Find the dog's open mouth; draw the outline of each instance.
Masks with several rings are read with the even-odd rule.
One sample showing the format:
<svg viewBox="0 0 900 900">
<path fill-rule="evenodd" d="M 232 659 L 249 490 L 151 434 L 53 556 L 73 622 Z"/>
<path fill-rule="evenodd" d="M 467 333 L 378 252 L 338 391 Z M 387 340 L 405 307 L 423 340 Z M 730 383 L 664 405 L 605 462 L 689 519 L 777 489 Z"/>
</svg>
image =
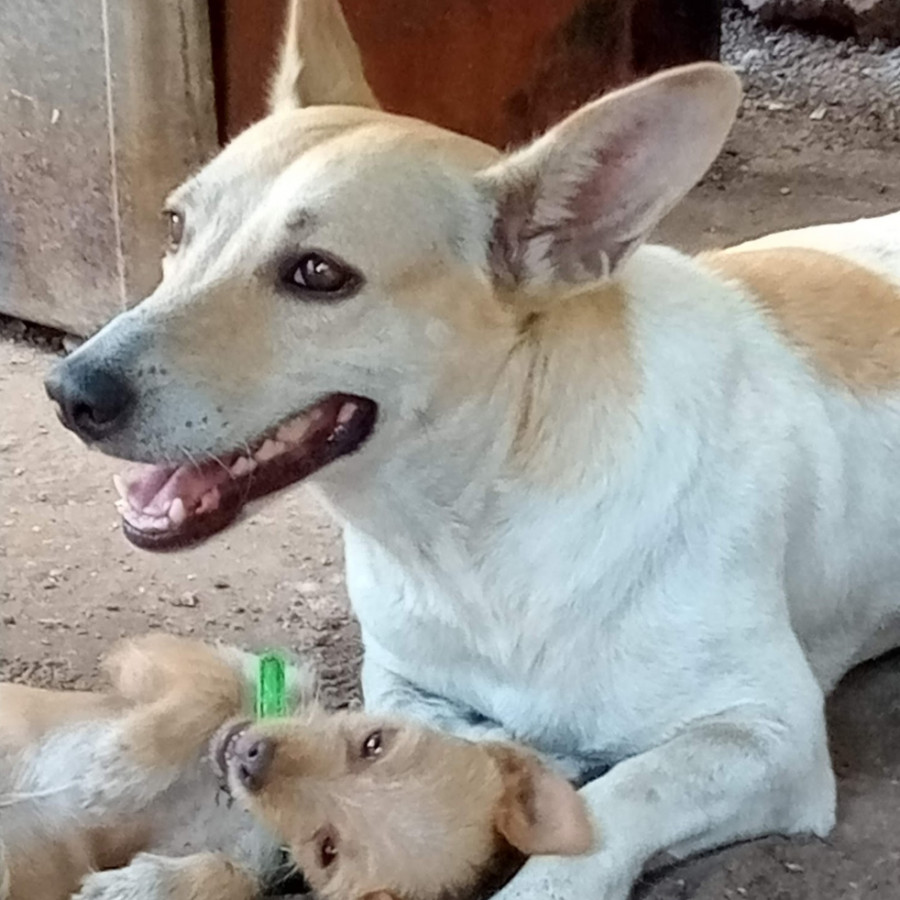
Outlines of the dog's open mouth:
<svg viewBox="0 0 900 900">
<path fill-rule="evenodd" d="M 377 415 L 377 404 L 365 398 L 344 394 L 332 394 L 238 450 L 211 459 L 178 465 L 136 465 L 114 481 L 119 495 L 117 507 L 123 517 L 123 532 L 134 545 L 151 550 L 178 549 L 203 540 L 222 530 L 234 521 L 246 503 L 302 480 L 329 463 L 358 449 L 372 433 Z"/>
<path fill-rule="evenodd" d="M 251 724 L 247 721 L 226 723 L 215 735 L 211 741 L 210 752 L 210 759 L 215 773 L 226 789 L 230 788 L 228 777 L 230 767 L 234 757 L 234 748 L 239 737 Z"/>
</svg>

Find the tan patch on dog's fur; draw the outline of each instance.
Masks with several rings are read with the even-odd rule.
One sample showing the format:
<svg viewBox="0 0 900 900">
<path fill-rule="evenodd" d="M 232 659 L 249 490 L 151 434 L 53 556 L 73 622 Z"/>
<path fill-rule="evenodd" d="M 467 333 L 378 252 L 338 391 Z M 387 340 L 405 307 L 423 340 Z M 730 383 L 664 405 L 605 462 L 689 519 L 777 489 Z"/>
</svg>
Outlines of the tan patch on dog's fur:
<svg viewBox="0 0 900 900">
<path fill-rule="evenodd" d="M 585 461 L 596 462 L 598 453 L 613 454 L 615 442 L 640 383 L 628 324 L 627 299 L 621 284 L 611 282 L 567 298 L 553 298 L 540 304 L 531 304 L 519 314 L 519 338 L 509 357 L 521 387 L 515 411 L 515 425 L 511 463 L 518 470 L 557 484 L 580 479 Z"/>
<path fill-rule="evenodd" d="M 895 387 L 900 381 L 900 290 L 876 273 L 845 258 L 813 249 L 785 247 L 777 249 L 731 250 L 703 254 L 699 258 L 717 273 L 739 282 L 776 318 L 786 335 L 806 350 L 822 370 L 857 391 Z"/>
</svg>

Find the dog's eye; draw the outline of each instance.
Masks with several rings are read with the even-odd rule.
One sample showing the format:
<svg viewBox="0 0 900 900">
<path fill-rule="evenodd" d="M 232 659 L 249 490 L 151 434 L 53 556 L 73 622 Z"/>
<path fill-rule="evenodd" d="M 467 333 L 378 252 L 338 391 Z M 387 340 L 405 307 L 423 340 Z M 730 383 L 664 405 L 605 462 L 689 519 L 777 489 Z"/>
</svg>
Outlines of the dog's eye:
<svg viewBox="0 0 900 900">
<path fill-rule="evenodd" d="M 362 745 L 361 754 L 364 759 L 374 759 L 380 756 L 383 752 L 383 734 L 381 730 L 377 730 L 366 737 Z"/>
<path fill-rule="evenodd" d="M 288 264 L 283 272 L 282 279 L 286 286 L 296 292 L 319 295 L 325 297 L 345 297 L 358 286 L 360 280 L 358 275 L 337 260 L 318 252 L 309 252 Z"/>
<path fill-rule="evenodd" d="M 337 858 L 338 854 L 334 839 L 331 835 L 325 835 L 320 840 L 318 849 L 319 861 L 322 868 L 327 868 L 333 864 Z"/>
<path fill-rule="evenodd" d="M 184 215 L 176 210 L 165 210 L 164 215 L 167 221 L 167 232 L 168 250 L 171 252 L 177 250 L 181 243 L 184 235 Z"/>
</svg>

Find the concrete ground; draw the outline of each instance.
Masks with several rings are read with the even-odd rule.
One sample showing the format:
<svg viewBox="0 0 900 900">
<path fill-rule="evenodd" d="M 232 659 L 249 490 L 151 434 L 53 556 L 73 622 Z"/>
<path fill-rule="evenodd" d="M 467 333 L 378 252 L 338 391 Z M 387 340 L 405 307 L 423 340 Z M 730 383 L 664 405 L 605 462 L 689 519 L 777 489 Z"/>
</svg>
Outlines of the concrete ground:
<svg viewBox="0 0 900 900">
<path fill-rule="evenodd" d="M 87 686 L 96 683 L 95 659 L 117 636 L 157 629 L 225 640 L 254 647 L 287 646 L 311 654 L 321 667 L 326 700 L 336 706 L 357 698 L 358 634 L 347 605 L 338 532 L 301 488 L 286 493 L 198 550 L 156 557 L 133 549 L 119 533 L 110 479 L 118 464 L 86 450 L 57 424 L 40 382 L 52 358 L 28 330 L 7 320 L 0 328 L 0 443 L 0 677 L 58 686 Z M 894 900 L 900 896 L 900 655 L 853 672 L 833 697 L 829 710 L 834 760 L 840 777 L 839 825 L 828 841 L 768 839 L 731 848 L 679 866 L 657 865 L 636 891 L 643 900 L 721 900 Z M 897 135 L 811 118 L 809 112 L 758 96 L 750 99 L 727 150 L 709 177 L 663 225 L 661 237 L 688 249 L 730 242 L 791 225 L 877 214 L 900 207 L 900 143 Z"/>
</svg>

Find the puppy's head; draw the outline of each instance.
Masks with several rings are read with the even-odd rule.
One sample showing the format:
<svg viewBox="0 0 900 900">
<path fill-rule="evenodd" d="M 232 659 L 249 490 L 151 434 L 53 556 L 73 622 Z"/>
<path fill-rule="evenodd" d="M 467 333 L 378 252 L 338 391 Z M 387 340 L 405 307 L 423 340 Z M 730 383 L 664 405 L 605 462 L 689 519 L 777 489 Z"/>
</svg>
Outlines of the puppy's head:
<svg viewBox="0 0 900 900">
<path fill-rule="evenodd" d="M 561 297 L 615 271 L 661 217 L 697 180 L 718 151 L 738 105 L 737 79 L 722 67 L 704 64 L 674 70 L 589 104 L 530 146 L 508 156 L 466 137 L 377 109 L 336 0 L 294 0 L 281 67 L 273 85 L 272 114 L 237 138 L 208 166 L 174 192 L 165 206 L 171 232 L 160 284 L 151 297 L 113 321 L 60 365 L 47 381 L 65 424 L 106 453 L 148 464 L 119 482 L 126 535 L 141 546 L 162 549 L 204 538 L 231 522 L 245 502 L 329 468 L 319 476 L 364 483 L 378 468 L 468 408 L 484 408 L 540 308 L 545 314 Z M 510 423 L 493 421 L 498 435 Z"/>
<path fill-rule="evenodd" d="M 529 854 L 584 854 L 594 845 L 594 835 L 581 799 L 571 786 L 523 750 L 506 745 L 472 743 L 411 724 L 360 713 L 326 714 L 313 708 L 303 719 L 232 725 L 217 738 L 214 754 L 234 796 L 287 843 L 298 865 L 318 895 L 335 900 L 407 898 L 422 900 L 450 896 L 480 896 L 494 891 L 518 869 Z"/>
</svg>

